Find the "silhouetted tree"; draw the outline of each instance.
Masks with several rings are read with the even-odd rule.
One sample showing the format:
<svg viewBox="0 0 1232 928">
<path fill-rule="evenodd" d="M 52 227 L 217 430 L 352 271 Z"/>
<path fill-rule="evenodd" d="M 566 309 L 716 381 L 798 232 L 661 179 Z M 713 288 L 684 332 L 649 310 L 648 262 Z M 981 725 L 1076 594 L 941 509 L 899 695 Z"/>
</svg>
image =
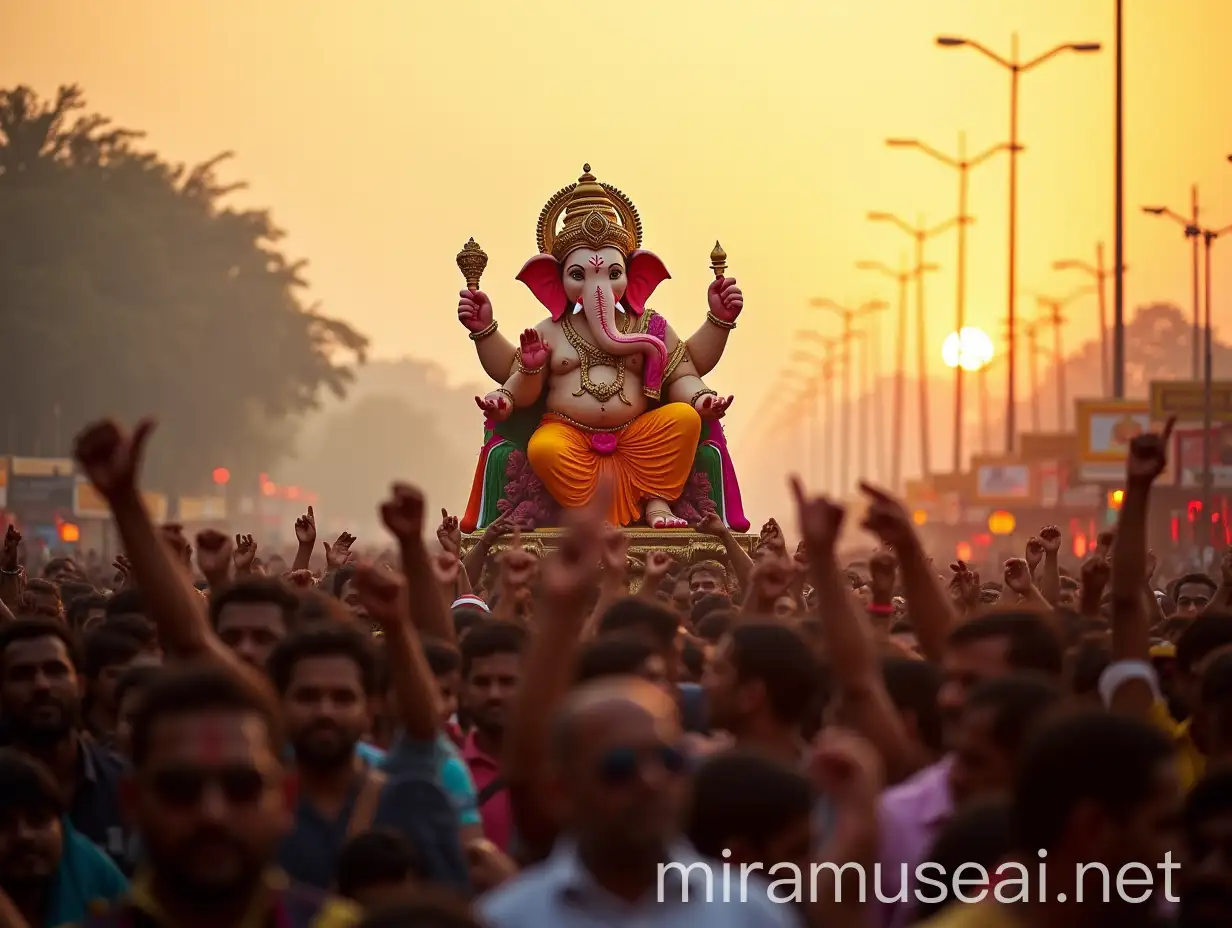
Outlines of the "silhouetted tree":
<svg viewBox="0 0 1232 928">
<path fill-rule="evenodd" d="M 323 390 L 342 397 L 353 375 L 349 363 L 362 360 L 367 340 L 345 324 L 303 304 L 304 262 L 292 261 L 275 247 L 282 235 L 267 212 L 225 206 L 225 196 L 243 185 L 222 183 L 216 172 L 226 153 L 192 168 L 171 164 L 137 146 L 140 134 L 115 127 L 105 117 L 89 114 L 80 89 L 62 87 L 53 102 L 40 101 L 28 87 L 0 91 L 0 347 L 0 393 L 7 401 L 0 432 L 6 453 L 64 454 L 73 428 L 102 413 L 131 418 L 150 411 L 160 417 L 163 434 L 153 447 L 150 483 L 178 493 L 198 489 L 221 464 L 241 478 L 265 469 L 288 448 L 294 419 L 316 407 Z"/>
</svg>

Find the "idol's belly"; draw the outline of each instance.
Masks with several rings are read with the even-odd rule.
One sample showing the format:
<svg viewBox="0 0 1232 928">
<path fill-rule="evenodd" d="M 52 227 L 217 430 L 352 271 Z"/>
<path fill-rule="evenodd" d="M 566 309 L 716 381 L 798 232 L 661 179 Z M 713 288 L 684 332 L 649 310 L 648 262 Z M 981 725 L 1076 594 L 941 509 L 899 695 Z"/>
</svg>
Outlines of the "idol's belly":
<svg viewBox="0 0 1232 928">
<path fill-rule="evenodd" d="M 626 369 L 620 391 L 611 393 L 607 385 L 615 383 L 616 373 L 611 367 L 592 367 L 589 372 L 591 384 L 598 396 L 583 389 L 581 371 L 576 369 L 553 377 L 548 386 L 546 404 L 548 411 L 560 414 L 583 426 L 598 429 L 614 429 L 624 426 L 648 409 L 648 401 L 643 394 L 640 374 Z"/>
</svg>

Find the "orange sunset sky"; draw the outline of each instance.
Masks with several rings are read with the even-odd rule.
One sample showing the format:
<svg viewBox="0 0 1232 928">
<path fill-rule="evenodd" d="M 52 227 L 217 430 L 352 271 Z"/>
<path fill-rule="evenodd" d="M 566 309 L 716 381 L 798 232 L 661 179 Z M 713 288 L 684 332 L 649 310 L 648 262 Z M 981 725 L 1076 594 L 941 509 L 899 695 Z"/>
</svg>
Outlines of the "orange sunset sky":
<svg viewBox="0 0 1232 928">
<path fill-rule="evenodd" d="M 453 256 L 472 234 L 491 256 L 484 284 L 508 333 L 539 320 L 542 309 L 512 277 L 534 250 L 534 223 L 545 198 L 576 177 L 583 162 L 631 195 L 646 223 L 645 245 L 660 254 L 674 275 L 651 303 L 687 332 L 704 319 L 709 250 L 720 238 L 747 298 L 740 328 L 712 382 L 740 398 L 730 419 L 737 438 L 792 349 L 786 337 L 803 325 L 837 332 L 838 319 L 806 307 L 810 296 L 853 302 L 894 295 L 892 283 L 854 270 L 857 258 L 897 262 L 909 241 L 893 229 L 864 220 L 870 208 L 939 222 L 954 212 L 957 176 L 918 153 L 886 150 L 886 136 L 913 136 L 950 152 L 965 129 L 971 153 L 1006 139 L 1009 76 L 971 50 L 936 48 L 937 33 L 965 34 L 1004 54 L 1016 28 L 1026 58 L 1064 41 L 1113 40 L 1113 0 L 630 0 L 608 5 L 578 0 L 350 0 L 0 0 L 0 85 L 24 83 L 49 96 L 60 83 L 81 83 L 93 108 L 147 134 L 149 144 L 168 157 L 192 162 L 234 149 L 226 177 L 250 182 L 241 202 L 267 206 L 289 233 L 288 249 L 310 260 L 312 297 L 371 336 L 376 356 L 435 358 L 459 381 L 484 379 L 454 312 L 461 281 Z M 1158 200 L 1184 210 L 1196 181 L 1212 223 L 1232 223 L 1232 125 L 1225 100 L 1232 76 L 1230 0 L 1126 0 L 1127 307 L 1168 298 L 1189 307 L 1189 254 L 1178 227 L 1140 215 L 1140 205 Z M 1113 57 L 1109 46 L 1098 55 L 1062 55 L 1022 79 L 1020 279 L 1023 288 L 1064 295 L 1083 280 L 1049 269 L 1058 258 L 1093 259 L 1096 240 L 1112 238 Z M 999 337 L 1005 308 L 1006 164 L 999 157 L 973 174 L 968 321 Z M 930 362 L 941 371 L 940 345 L 952 327 L 954 238 L 937 239 L 928 256 L 944 268 L 930 284 Z M 1096 337 L 1094 299 L 1071 308 L 1068 344 Z M 1232 292 L 1231 242 L 1218 257 L 1216 300 Z"/>
</svg>

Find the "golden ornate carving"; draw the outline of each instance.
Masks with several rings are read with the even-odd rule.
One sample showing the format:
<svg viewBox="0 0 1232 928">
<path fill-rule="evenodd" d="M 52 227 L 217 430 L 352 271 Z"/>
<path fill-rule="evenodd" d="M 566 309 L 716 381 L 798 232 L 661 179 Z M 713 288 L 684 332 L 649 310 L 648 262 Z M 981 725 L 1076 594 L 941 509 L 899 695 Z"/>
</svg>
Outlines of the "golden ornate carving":
<svg viewBox="0 0 1232 928">
<path fill-rule="evenodd" d="M 561 189 L 550 198 L 542 209 L 537 226 L 537 243 L 540 253 L 552 255 L 561 262 L 571 250 L 584 246 L 597 250 L 603 247 L 615 247 L 625 256 L 640 246 L 642 239 L 642 223 L 636 208 L 630 199 L 614 186 L 600 182 L 590 173 L 590 165 L 586 164 L 577 182 Z M 564 220 L 560 230 L 555 229 L 563 212 Z"/>
<path fill-rule="evenodd" d="M 472 236 L 456 256 L 456 263 L 463 275 L 468 290 L 476 292 L 479 288 L 479 283 L 488 262 L 488 256 L 475 241 Z"/>
<path fill-rule="evenodd" d="M 716 244 L 710 255 L 710 266 L 717 280 L 723 278 L 727 265 L 727 255 L 720 244 L 716 239 Z"/>
</svg>

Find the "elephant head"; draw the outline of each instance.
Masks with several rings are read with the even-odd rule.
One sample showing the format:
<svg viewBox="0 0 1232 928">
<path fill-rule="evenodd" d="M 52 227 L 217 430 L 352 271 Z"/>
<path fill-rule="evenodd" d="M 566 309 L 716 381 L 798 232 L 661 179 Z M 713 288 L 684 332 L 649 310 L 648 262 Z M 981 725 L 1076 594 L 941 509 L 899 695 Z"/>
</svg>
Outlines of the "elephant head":
<svg viewBox="0 0 1232 928">
<path fill-rule="evenodd" d="M 626 257 L 617 247 L 607 246 L 596 249 L 584 247 L 573 249 L 560 263 L 551 255 L 537 255 L 525 264 L 517 278 L 529 288 L 557 321 L 567 312 L 583 312 L 598 348 L 617 357 L 642 351 L 651 359 L 666 363 L 667 352 L 662 339 L 650 334 L 621 334 L 617 320 L 618 314 L 628 312 L 639 317 L 644 311 L 646 301 L 660 282 L 671 277 L 659 258 L 649 251 L 635 250 Z"/>
</svg>

